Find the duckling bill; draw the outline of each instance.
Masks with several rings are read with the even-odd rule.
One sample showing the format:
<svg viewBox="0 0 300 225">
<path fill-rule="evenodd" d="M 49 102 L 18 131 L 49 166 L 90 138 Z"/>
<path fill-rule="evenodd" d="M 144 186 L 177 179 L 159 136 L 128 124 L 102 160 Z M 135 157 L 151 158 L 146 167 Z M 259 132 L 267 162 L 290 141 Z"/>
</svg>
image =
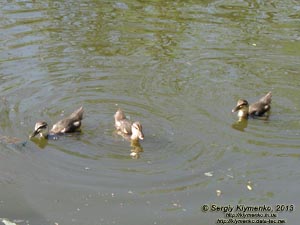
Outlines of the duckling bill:
<svg viewBox="0 0 300 225">
<path fill-rule="evenodd" d="M 246 119 L 250 116 L 255 117 L 260 117 L 265 115 L 265 113 L 269 112 L 271 108 L 271 102 L 272 94 L 273 93 L 269 92 L 267 94 L 256 102 L 249 105 L 248 101 L 243 99 L 239 99 L 235 108 L 232 109 L 232 112 L 238 112 L 238 114 L 237 114 L 240 119 Z"/>
<path fill-rule="evenodd" d="M 118 109 L 114 116 L 115 122 L 115 127 L 119 134 L 133 141 L 137 141 L 138 139 L 142 140 L 144 139 L 144 135 L 142 130 L 142 126 L 140 122 L 138 121 L 132 123 L 132 122 L 127 119 L 124 112 L 120 109 Z"/>
<path fill-rule="evenodd" d="M 41 137 L 46 138 L 50 135 L 55 135 L 67 133 L 71 133 L 79 130 L 81 126 L 81 121 L 83 118 L 83 111 L 84 113 L 83 107 L 78 108 L 80 109 L 75 110 L 72 114 L 65 118 L 59 121 L 55 124 L 53 126 L 49 132 L 47 122 L 43 121 L 40 121 L 35 124 L 35 127 L 33 133 L 28 138 L 32 138 L 38 135 Z"/>
</svg>

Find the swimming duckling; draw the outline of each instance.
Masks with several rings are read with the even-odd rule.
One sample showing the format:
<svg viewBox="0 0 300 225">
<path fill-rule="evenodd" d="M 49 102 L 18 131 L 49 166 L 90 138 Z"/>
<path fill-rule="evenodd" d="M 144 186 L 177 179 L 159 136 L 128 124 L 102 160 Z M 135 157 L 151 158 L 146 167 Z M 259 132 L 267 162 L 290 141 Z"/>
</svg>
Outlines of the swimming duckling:
<svg viewBox="0 0 300 225">
<path fill-rule="evenodd" d="M 142 130 L 142 126 L 140 122 L 137 121 L 133 123 L 127 119 L 124 113 L 121 109 L 118 109 L 114 116 L 115 122 L 115 127 L 119 134 L 124 137 L 131 140 L 136 141 L 139 139 L 142 140 L 144 139 L 144 135 Z"/>
<path fill-rule="evenodd" d="M 39 137 L 48 138 L 50 134 L 51 135 L 56 135 L 65 133 L 69 133 L 73 132 L 78 131 L 81 125 L 81 121 L 83 118 L 83 111 L 84 113 L 83 107 L 78 108 L 80 109 L 75 110 L 72 114 L 65 118 L 59 121 L 55 124 L 53 126 L 49 132 L 48 128 L 48 124 L 44 121 L 40 121 L 35 124 L 34 132 L 29 136 L 29 138 L 33 138 L 37 135 L 41 136 Z"/>
<path fill-rule="evenodd" d="M 238 111 L 238 116 L 240 120 L 242 119 L 246 119 L 250 116 L 255 117 L 260 117 L 262 116 L 271 109 L 271 101 L 272 93 L 270 92 L 256 102 L 252 104 L 251 103 L 250 107 L 248 101 L 243 99 L 239 99 L 235 108 L 231 110 L 234 112 Z"/>
</svg>

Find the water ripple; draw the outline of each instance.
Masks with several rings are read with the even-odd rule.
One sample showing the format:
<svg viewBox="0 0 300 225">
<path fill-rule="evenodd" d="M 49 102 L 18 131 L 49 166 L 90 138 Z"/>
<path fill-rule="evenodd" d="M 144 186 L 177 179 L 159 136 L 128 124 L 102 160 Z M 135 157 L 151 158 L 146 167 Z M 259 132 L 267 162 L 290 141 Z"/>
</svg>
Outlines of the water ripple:
<svg viewBox="0 0 300 225">
<path fill-rule="evenodd" d="M 217 1 L 211 2 L 139 2 L 75 1 L 33 3 L 8 1 L 0 10 L 1 51 L 0 78 L 1 99 L 0 104 L 0 134 L 26 140 L 36 121 L 45 119 L 51 125 L 82 105 L 85 110 L 81 133 L 62 137 L 57 140 L 30 141 L 20 148 L 2 143 L 0 155 L 1 163 L 0 183 L 22 187 L 22 193 L 32 205 L 40 205 L 40 198 L 45 202 L 39 210 L 86 223 L 96 216 L 88 217 L 90 210 L 80 210 L 82 205 L 88 209 L 109 209 L 122 206 L 121 214 L 133 210 L 135 217 L 146 214 L 135 205 L 143 205 L 151 217 L 170 217 L 182 209 L 184 216 L 193 214 L 202 201 L 216 200 L 216 189 L 225 194 L 223 200 L 233 201 L 233 193 L 242 196 L 240 201 L 258 202 L 278 199 L 277 195 L 267 193 L 279 193 L 288 200 L 286 185 L 277 181 L 293 183 L 299 176 L 290 165 L 299 159 L 299 125 L 297 112 L 299 111 L 298 70 L 299 65 L 297 47 L 298 33 L 297 12 L 294 1 L 271 3 Z M 237 117 L 230 113 L 238 98 L 245 98 L 252 102 L 271 89 L 273 93 L 272 112 L 269 120 L 249 120 L 243 124 L 236 123 Z M 130 156 L 132 145 L 114 132 L 114 112 L 121 107 L 132 121 L 141 121 L 146 138 L 139 143 L 143 150 L 137 160 Z M 116 218 L 120 215 L 109 211 L 108 215 Z M 249 182 L 257 191 L 246 189 Z M 123 208 L 124 203 L 133 204 Z"/>
</svg>

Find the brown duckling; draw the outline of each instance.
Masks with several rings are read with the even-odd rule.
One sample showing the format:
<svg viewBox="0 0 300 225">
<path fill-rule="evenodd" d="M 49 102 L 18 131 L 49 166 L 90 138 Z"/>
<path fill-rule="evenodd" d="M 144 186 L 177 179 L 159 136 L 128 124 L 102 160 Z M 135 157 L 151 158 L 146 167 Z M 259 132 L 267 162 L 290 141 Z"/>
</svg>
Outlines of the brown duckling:
<svg viewBox="0 0 300 225">
<path fill-rule="evenodd" d="M 39 134 L 40 137 L 47 138 L 51 135 L 56 135 L 61 134 L 74 132 L 79 130 L 81 125 L 81 121 L 83 118 L 83 113 L 84 111 L 82 105 L 79 109 L 75 110 L 72 114 L 65 118 L 59 121 L 55 124 L 53 126 L 49 132 L 48 128 L 48 124 L 44 121 L 36 122 L 35 126 L 33 133 L 28 137 L 30 138 L 34 137 Z"/>
<path fill-rule="evenodd" d="M 235 108 L 232 109 L 232 112 L 234 112 L 238 111 L 238 115 L 239 119 L 246 119 L 250 116 L 255 117 L 260 117 L 262 116 L 271 109 L 271 100 L 272 94 L 273 93 L 269 92 L 267 94 L 256 102 L 252 104 L 251 103 L 250 107 L 248 101 L 243 99 L 239 99 Z"/>
<path fill-rule="evenodd" d="M 137 121 L 132 123 L 132 122 L 127 119 L 124 113 L 121 109 L 118 109 L 114 116 L 115 122 L 115 127 L 119 134 L 124 137 L 129 139 L 129 138 L 133 141 L 137 141 L 138 139 L 142 140 L 144 139 L 144 135 L 142 130 L 142 126 L 140 122 Z"/>
</svg>

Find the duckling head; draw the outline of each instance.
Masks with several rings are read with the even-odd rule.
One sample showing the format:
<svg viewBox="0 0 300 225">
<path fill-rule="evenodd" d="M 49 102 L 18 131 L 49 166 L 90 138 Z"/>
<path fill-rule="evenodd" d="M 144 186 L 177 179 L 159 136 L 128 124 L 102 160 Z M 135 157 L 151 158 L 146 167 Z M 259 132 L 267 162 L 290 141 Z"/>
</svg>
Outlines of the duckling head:
<svg viewBox="0 0 300 225">
<path fill-rule="evenodd" d="M 246 119 L 248 118 L 249 110 L 249 102 L 248 104 L 247 100 L 241 99 L 239 99 L 235 108 L 232 109 L 232 111 L 233 113 L 238 111 L 238 116 L 240 119 L 244 118 L 242 119 Z"/>
<path fill-rule="evenodd" d="M 48 124 L 44 121 L 40 121 L 36 123 L 35 126 L 33 133 L 29 136 L 30 139 L 36 136 L 37 135 L 41 136 L 39 137 L 47 138 L 48 134 Z"/>
<path fill-rule="evenodd" d="M 132 131 L 131 140 L 138 140 L 138 139 L 142 140 L 144 139 L 144 135 L 142 130 L 142 126 L 140 122 L 136 121 L 138 122 L 134 122 L 131 126 Z"/>
</svg>

